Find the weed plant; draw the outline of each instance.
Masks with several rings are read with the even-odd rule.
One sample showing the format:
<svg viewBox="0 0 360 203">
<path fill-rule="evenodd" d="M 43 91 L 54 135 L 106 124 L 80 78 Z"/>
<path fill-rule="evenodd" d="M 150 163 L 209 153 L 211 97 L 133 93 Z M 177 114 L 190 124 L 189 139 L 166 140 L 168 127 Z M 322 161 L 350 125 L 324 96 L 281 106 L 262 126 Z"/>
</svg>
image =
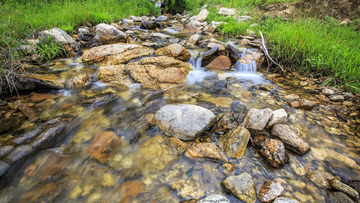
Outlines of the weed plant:
<svg viewBox="0 0 360 203">
<path fill-rule="evenodd" d="M 38 44 L 36 46 L 36 52 L 39 56 L 39 62 L 47 62 L 57 57 L 61 57 L 65 56 L 65 50 L 62 44 L 54 40 L 52 37 L 49 36 L 44 39 L 40 40 Z"/>
</svg>

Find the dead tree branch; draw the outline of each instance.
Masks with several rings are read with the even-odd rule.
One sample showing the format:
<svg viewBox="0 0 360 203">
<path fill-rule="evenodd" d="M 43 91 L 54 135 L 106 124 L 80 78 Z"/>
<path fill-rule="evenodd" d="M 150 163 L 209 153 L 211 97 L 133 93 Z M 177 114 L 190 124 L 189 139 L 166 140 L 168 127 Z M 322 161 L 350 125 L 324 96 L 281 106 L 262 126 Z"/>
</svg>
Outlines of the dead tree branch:
<svg viewBox="0 0 360 203">
<path fill-rule="evenodd" d="M 262 40 L 262 48 L 261 48 L 264 53 L 266 58 L 267 58 L 268 65 L 267 74 L 269 71 L 269 63 L 268 59 L 269 60 L 276 65 L 281 68 L 282 72 L 282 74 L 284 74 L 284 70 L 281 65 L 280 65 L 273 60 L 269 54 L 267 48 L 266 48 L 264 39 L 263 35 L 261 31 L 258 32 L 260 33 Z"/>
</svg>

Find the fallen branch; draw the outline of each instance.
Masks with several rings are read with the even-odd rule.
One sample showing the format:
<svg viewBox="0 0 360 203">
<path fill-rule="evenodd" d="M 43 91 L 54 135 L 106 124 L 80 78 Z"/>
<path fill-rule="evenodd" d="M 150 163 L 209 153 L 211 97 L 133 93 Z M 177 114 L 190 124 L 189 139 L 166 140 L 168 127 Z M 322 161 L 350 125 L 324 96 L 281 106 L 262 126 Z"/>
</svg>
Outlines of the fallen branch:
<svg viewBox="0 0 360 203">
<path fill-rule="evenodd" d="M 284 73 L 284 69 L 280 66 L 282 65 L 280 65 L 273 60 L 269 54 L 267 48 L 266 48 L 263 35 L 261 31 L 258 32 L 260 33 L 262 40 L 262 48 L 261 48 L 264 53 L 266 58 L 267 58 L 268 65 L 267 74 L 269 71 L 269 60 L 276 65 L 281 68 L 282 72 L 282 76 Z"/>
</svg>

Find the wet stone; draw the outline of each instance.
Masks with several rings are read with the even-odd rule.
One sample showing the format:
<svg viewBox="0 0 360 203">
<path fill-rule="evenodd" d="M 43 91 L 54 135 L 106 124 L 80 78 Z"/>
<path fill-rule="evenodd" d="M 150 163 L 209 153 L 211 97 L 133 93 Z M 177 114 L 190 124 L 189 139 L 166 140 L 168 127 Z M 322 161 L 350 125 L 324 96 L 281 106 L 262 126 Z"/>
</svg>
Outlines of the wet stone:
<svg viewBox="0 0 360 203">
<path fill-rule="evenodd" d="M 268 137 L 265 135 L 258 135 L 253 138 L 253 140 L 255 149 L 260 155 L 264 160 L 266 162 L 272 166 L 277 168 L 281 168 L 282 167 L 289 162 L 288 156 L 287 156 L 285 148 L 282 142 L 276 139 L 272 139 Z"/>
<path fill-rule="evenodd" d="M 48 128 L 45 132 L 41 133 L 37 138 L 32 144 L 32 147 L 36 147 L 35 148 L 46 144 L 53 140 L 54 138 L 58 136 L 65 127 L 65 124 L 62 122 L 61 122 L 57 124 Z"/>
<path fill-rule="evenodd" d="M 344 96 L 340 95 L 331 95 L 330 97 L 329 95 L 329 99 L 332 101 L 336 102 L 340 102 L 345 100 Z"/>
<path fill-rule="evenodd" d="M 299 96 L 295 94 L 290 94 L 292 95 L 287 95 L 283 97 L 284 100 L 290 102 L 294 101 L 299 100 Z"/>
<path fill-rule="evenodd" d="M 0 149 L 0 157 L 2 157 L 6 155 L 12 150 L 14 149 L 14 146 L 8 145 L 4 146 L 1 146 Z"/>
<path fill-rule="evenodd" d="M 323 89 L 322 91 L 322 95 L 323 94 L 327 96 L 335 94 L 334 93 L 334 91 L 330 89 Z"/>
<path fill-rule="evenodd" d="M 10 167 L 10 165 L 5 162 L 0 160 L 0 177 L 6 173 Z"/>
<path fill-rule="evenodd" d="M 245 172 L 237 176 L 230 176 L 225 179 L 221 182 L 221 185 L 228 190 L 236 197 L 245 202 L 251 203 L 255 203 L 256 199 L 255 184 L 252 177 L 247 173 Z"/>
<path fill-rule="evenodd" d="M 295 199 L 288 197 L 278 197 L 272 202 L 275 203 L 301 203 Z"/>
<path fill-rule="evenodd" d="M 258 195 L 258 199 L 262 202 L 269 202 L 273 201 L 276 197 L 280 196 L 284 189 L 281 185 L 281 184 L 275 181 L 266 181 L 262 186 Z"/>
<path fill-rule="evenodd" d="M 310 151 L 310 147 L 308 143 L 300 136 L 287 125 L 283 124 L 276 124 L 272 127 L 271 131 L 271 135 L 281 140 L 289 150 L 291 150 L 302 155 L 305 154 Z"/>
<path fill-rule="evenodd" d="M 247 108 L 243 105 L 242 105 L 238 102 L 235 102 L 231 103 L 231 110 L 235 113 L 245 113 L 247 112 Z"/>
<path fill-rule="evenodd" d="M 229 158 L 238 159 L 242 157 L 245 151 L 249 141 L 250 137 L 250 133 L 246 128 L 239 126 L 237 126 L 237 127 L 229 131 L 221 138 L 220 137 L 219 143 L 220 147 L 225 151 L 225 153 Z"/>
<path fill-rule="evenodd" d="M 257 130 L 259 131 L 264 129 L 270 118 L 272 114 L 272 110 L 268 108 L 261 110 L 253 108 L 247 113 L 242 124 L 245 128 L 252 130 Z"/>
<path fill-rule="evenodd" d="M 106 131 L 98 135 L 93 139 L 88 148 L 91 157 L 96 159 L 101 162 L 105 162 L 108 157 L 112 154 L 118 145 L 120 145 L 121 141 L 119 137 L 113 132 L 109 131 Z"/>
<path fill-rule="evenodd" d="M 276 90 L 276 87 L 274 85 L 270 84 L 263 84 L 265 85 L 261 85 L 259 88 L 262 90 L 268 91 L 275 90 Z"/>
<path fill-rule="evenodd" d="M 353 188 L 343 183 L 340 180 L 334 179 L 330 181 L 330 186 L 335 189 L 343 192 L 356 199 L 359 198 L 359 193 Z"/>
<path fill-rule="evenodd" d="M 335 178 L 334 176 L 324 171 L 316 170 L 308 174 L 309 179 L 313 182 L 318 186 L 324 188 L 330 188 L 330 184 L 329 181 Z"/>
<path fill-rule="evenodd" d="M 27 145 L 17 146 L 6 158 L 6 161 L 11 164 L 30 154 L 33 150 L 33 148 L 31 146 Z"/>
<path fill-rule="evenodd" d="M 231 203 L 230 200 L 229 200 L 225 197 L 221 195 L 217 194 L 212 194 L 214 195 L 211 195 L 207 197 L 196 202 L 197 203 Z"/>
<path fill-rule="evenodd" d="M 290 102 L 290 106 L 294 108 L 309 110 L 313 110 L 311 109 L 315 106 L 315 102 L 307 100 L 298 100 L 300 101 L 296 101 Z"/>
<path fill-rule="evenodd" d="M 221 150 L 217 147 L 215 143 L 199 143 L 189 148 L 185 151 L 185 156 L 191 158 L 200 158 L 211 159 L 224 162 L 228 162 L 227 158 L 225 156 Z"/>
<path fill-rule="evenodd" d="M 329 194 L 329 198 L 331 203 L 354 203 L 354 201 L 348 196 L 344 193 L 342 192 L 334 192 Z"/>
<path fill-rule="evenodd" d="M 268 122 L 266 126 L 267 130 L 268 129 L 275 124 L 282 124 L 286 123 L 288 115 L 284 109 L 280 109 L 273 111 L 269 121 Z"/>
</svg>

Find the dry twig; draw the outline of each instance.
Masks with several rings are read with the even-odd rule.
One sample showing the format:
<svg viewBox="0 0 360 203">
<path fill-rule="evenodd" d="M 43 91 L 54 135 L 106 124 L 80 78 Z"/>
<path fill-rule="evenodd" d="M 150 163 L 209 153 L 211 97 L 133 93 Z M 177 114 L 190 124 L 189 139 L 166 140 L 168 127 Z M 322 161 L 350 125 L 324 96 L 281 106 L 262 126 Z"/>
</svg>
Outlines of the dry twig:
<svg viewBox="0 0 360 203">
<path fill-rule="evenodd" d="M 284 74 L 284 70 L 281 65 L 280 65 L 273 60 L 269 54 L 264 42 L 264 38 L 262 33 L 263 32 L 259 31 L 260 34 L 262 39 L 262 48 L 261 48 L 264 53 L 267 60 L 268 65 L 267 74 L 269 71 L 269 60 L 276 65 L 281 68 L 282 72 L 282 74 Z"/>
</svg>

